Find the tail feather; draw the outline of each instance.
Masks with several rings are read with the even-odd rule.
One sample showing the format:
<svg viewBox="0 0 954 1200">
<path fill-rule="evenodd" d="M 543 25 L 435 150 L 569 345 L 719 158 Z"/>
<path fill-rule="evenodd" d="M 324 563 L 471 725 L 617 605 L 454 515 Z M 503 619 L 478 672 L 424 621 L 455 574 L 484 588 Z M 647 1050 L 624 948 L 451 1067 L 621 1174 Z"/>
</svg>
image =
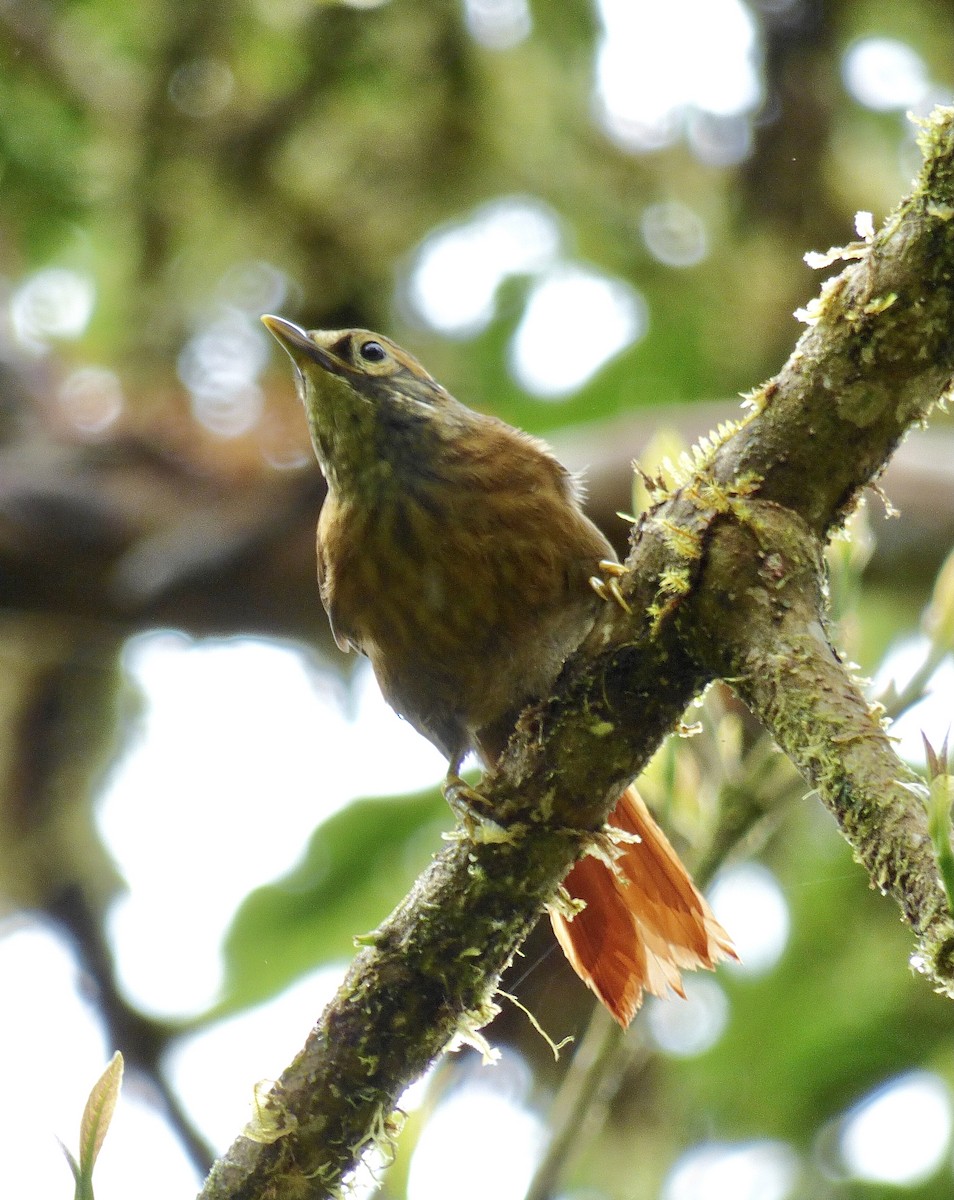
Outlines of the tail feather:
<svg viewBox="0 0 954 1200">
<path fill-rule="evenodd" d="M 582 857 L 566 878 L 563 885 L 572 897 L 585 902 L 585 907 L 571 919 L 551 909 L 553 930 L 571 965 L 623 1027 L 629 1024 L 642 1002 L 643 991 L 662 997 L 671 989 L 683 997 L 681 970 L 711 968 L 724 957 L 737 957 L 730 940 L 636 790 L 632 786 L 623 793 L 608 823 L 638 837 L 640 841 L 621 845 L 615 872 L 594 856 Z"/>
</svg>

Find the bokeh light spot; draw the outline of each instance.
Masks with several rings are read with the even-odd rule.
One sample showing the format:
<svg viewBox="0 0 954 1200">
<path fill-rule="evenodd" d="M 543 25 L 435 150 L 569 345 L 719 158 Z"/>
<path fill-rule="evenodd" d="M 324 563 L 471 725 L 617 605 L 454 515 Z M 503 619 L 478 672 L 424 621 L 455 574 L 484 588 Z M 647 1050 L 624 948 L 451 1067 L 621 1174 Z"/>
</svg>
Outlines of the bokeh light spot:
<svg viewBox="0 0 954 1200">
<path fill-rule="evenodd" d="M 685 113 L 692 110 L 725 118 L 751 113 L 761 101 L 762 88 L 757 63 L 758 52 L 757 29 L 749 11 L 739 0 L 673 0 L 661 5 L 650 0 L 598 0 L 597 7 L 604 27 L 596 62 L 596 104 L 599 120 L 608 134 L 626 148 L 644 152 L 670 145 L 679 137 Z"/>
<path fill-rule="evenodd" d="M 122 411 L 124 402 L 121 384 L 116 373 L 106 368 L 84 367 L 73 371 L 62 381 L 57 393 L 57 402 L 60 410 L 67 422 L 79 432 L 94 435 L 105 431 L 118 417 Z"/>
<path fill-rule="evenodd" d="M 679 268 L 691 267 L 704 259 L 708 252 L 708 239 L 705 225 L 701 218 L 689 207 L 676 201 L 669 201 L 648 206 L 643 212 L 640 219 L 640 228 L 645 245 L 654 258 L 666 265 Z"/>
<path fill-rule="evenodd" d="M 235 264 L 224 273 L 218 284 L 217 293 L 224 304 L 258 317 L 261 313 L 279 310 L 288 297 L 289 283 L 287 275 L 272 263 L 264 260 L 253 260 Z"/>
<path fill-rule="evenodd" d="M 847 1169 L 857 1178 L 899 1185 L 914 1185 L 926 1179 L 939 1168 L 949 1145 L 952 1129 L 951 1099 L 947 1087 L 939 1077 L 928 1072 L 912 1072 L 897 1078 L 861 1101 L 845 1118 L 840 1141 L 841 1154 Z"/>
<path fill-rule="evenodd" d="M 652 998 L 648 1006 L 647 1016 L 651 1035 L 660 1050 L 677 1057 L 691 1057 L 702 1053 L 711 1048 L 720 1038 L 728 1021 L 729 1003 L 721 987 L 713 980 L 702 977 L 684 978 L 685 998 Z"/>
<path fill-rule="evenodd" d="M 71 269 L 48 267 L 35 272 L 15 289 L 10 300 L 10 315 L 14 334 L 22 344 L 32 349 L 42 349 L 46 341 L 51 338 L 72 339 L 79 337 L 85 330 L 93 313 L 95 302 L 95 289 L 92 278 Z"/>
<path fill-rule="evenodd" d="M 450 336 L 472 336 L 486 328 L 493 316 L 496 291 L 507 276 L 536 272 L 551 264 L 559 249 L 560 233 L 557 218 L 547 206 L 531 198 L 518 196 L 496 200 L 477 209 L 467 221 L 438 230 L 424 241 L 412 264 L 406 287 L 406 299 L 413 314 L 433 329 Z"/>
<path fill-rule="evenodd" d="M 669 1173 L 662 1190 L 662 1200 L 749 1200 L 783 1200 L 790 1195 L 797 1179 L 799 1164 L 794 1150 L 784 1142 L 766 1140 L 739 1144 L 705 1144 L 695 1147 L 680 1158 Z"/>
<path fill-rule="evenodd" d="M 503 50 L 513 47 L 526 38 L 532 30 L 532 20 L 527 0 L 465 0 L 465 13 L 468 30 L 477 42 L 490 49 Z"/>
<path fill-rule="evenodd" d="M 260 419 L 264 405 L 263 393 L 257 381 L 270 353 L 267 336 L 259 322 L 246 313 L 230 308 L 215 316 L 190 339 L 179 356 L 178 369 L 180 377 L 190 392 L 194 416 L 210 431 L 224 438 L 235 437 L 248 432 Z"/>
<path fill-rule="evenodd" d="M 643 337 L 648 327 L 648 310 L 642 295 L 624 281 L 608 277 L 590 268 L 564 264 L 547 273 L 533 286 L 510 348 L 511 371 L 524 389 L 542 398 L 560 398 L 577 390 L 614 356 Z"/>
<path fill-rule="evenodd" d="M 699 111 L 689 113 L 686 124 L 687 140 L 696 157 L 708 166 L 727 167 L 742 162 L 750 152 L 752 144 L 752 125 L 747 116 L 739 114 L 722 115 Z"/>
<path fill-rule="evenodd" d="M 515 1097 L 491 1085 L 489 1081 L 475 1081 L 460 1086 L 440 1103 L 424 1128 L 411 1160 L 407 1186 L 407 1200 L 441 1200 L 448 1195 L 448 1180 L 452 1179 L 455 1200 L 523 1200 L 546 1137 L 543 1122 Z"/>
<path fill-rule="evenodd" d="M 780 958 L 787 944 L 790 926 L 789 909 L 783 893 L 775 877 L 766 867 L 756 863 L 744 863 L 722 872 L 710 891 L 709 897 L 714 913 L 729 933 L 741 960 L 738 964 L 731 961 L 726 966 L 742 973 L 756 975 L 769 970 Z"/>
<path fill-rule="evenodd" d="M 846 90 L 860 103 L 872 109 L 881 111 L 904 110 L 918 103 L 931 86 L 924 61 L 911 46 L 898 40 L 885 37 L 869 37 L 857 41 L 846 50 L 842 63 L 842 75 Z"/>
</svg>

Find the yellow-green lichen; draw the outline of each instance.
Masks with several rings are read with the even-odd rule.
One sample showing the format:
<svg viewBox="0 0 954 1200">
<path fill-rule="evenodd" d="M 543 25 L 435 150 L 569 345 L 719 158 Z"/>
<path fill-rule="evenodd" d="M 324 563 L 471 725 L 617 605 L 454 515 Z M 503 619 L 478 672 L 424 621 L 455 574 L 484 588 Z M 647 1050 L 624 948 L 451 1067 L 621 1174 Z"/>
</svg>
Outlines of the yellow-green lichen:
<svg viewBox="0 0 954 1200">
<path fill-rule="evenodd" d="M 664 541 L 668 548 L 682 558 L 691 561 L 696 561 L 700 557 L 702 548 L 702 535 L 698 530 L 690 528 L 668 519 L 663 518 L 659 523 Z"/>
<path fill-rule="evenodd" d="M 660 576 L 658 591 L 661 595 L 676 597 L 687 595 L 691 589 L 691 574 L 686 566 L 665 568 Z"/>
<path fill-rule="evenodd" d="M 863 307 L 862 312 L 867 315 L 876 315 L 884 311 L 893 305 L 898 299 L 897 293 L 891 292 L 884 296 L 877 297 L 867 302 Z"/>
<path fill-rule="evenodd" d="M 574 1037 L 570 1034 L 557 1043 L 551 1038 L 531 1011 L 515 996 L 510 993 L 498 988 L 497 995 L 507 999 L 526 1016 L 532 1026 L 541 1037 L 553 1053 L 554 1061 L 559 1061 L 560 1051 L 568 1044 L 573 1043 Z"/>
<path fill-rule="evenodd" d="M 559 916 L 568 921 L 572 921 L 576 916 L 586 908 L 586 902 L 580 898 L 572 897 L 563 885 L 561 884 L 546 905 L 547 910 L 551 910 Z"/>
<path fill-rule="evenodd" d="M 480 1030 L 489 1023 L 500 1013 L 500 1007 L 492 999 L 488 999 L 480 1008 L 465 1010 L 460 1016 L 458 1026 L 447 1047 L 448 1052 L 453 1052 L 466 1045 L 480 1053 L 483 1065 L 495 1065 L 501 1057 L 500 1049 L 492 1046 Z"/>
<path fill-rule="evenodd" d="M 241 1132 L 249 1140 L 263 1144 L 272 1144 L 297 1129 L 298 1125 L 297 1117 L 287 1109 L 282 1094 L 283 1090 L 281 1084 L 273 1080 L 264 1079 L 254 1085 L 252 1103 L 252 1116 Z"/>
</svg>

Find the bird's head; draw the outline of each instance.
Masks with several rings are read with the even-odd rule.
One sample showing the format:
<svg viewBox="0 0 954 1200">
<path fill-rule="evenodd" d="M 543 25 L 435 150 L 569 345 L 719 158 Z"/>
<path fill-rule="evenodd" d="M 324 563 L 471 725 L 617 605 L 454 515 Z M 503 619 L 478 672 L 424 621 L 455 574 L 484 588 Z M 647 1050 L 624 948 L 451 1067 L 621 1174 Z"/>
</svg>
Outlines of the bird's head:
<svg viewBox="0 0 954 1200">
<path fill-rule="evenodd" d="M 313 444 L 323 471 L 331 486 L 350 486 L 371 470 L 380 474 L 426 458 L 428 447 L 438 441 L 449 417 L 459 420 L 464 409 L 429 374 L 414 357 L 382 335 L 360 329 L 324 331 L 304 329 L 283 318 L 269 315 L 261 319 L 295 364 L 299 394 L 306 409 Z"/>
</svg>

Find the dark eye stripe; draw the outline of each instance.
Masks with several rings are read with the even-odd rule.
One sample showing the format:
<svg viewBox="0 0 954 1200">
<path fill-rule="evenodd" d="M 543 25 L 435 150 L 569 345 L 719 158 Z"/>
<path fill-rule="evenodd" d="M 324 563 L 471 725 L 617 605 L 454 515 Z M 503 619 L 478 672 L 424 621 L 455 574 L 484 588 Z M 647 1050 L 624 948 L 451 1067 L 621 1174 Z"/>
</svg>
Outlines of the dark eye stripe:
<svg viewBox="0 0 954 1200">
<path fill-rule="evenodd" d="M 336 356 L 346 362 L 350 362 L 352 358 L 351 349 L 351 338 L 347 334 L 331 346 L 331 349 Z"/>
</svg>

